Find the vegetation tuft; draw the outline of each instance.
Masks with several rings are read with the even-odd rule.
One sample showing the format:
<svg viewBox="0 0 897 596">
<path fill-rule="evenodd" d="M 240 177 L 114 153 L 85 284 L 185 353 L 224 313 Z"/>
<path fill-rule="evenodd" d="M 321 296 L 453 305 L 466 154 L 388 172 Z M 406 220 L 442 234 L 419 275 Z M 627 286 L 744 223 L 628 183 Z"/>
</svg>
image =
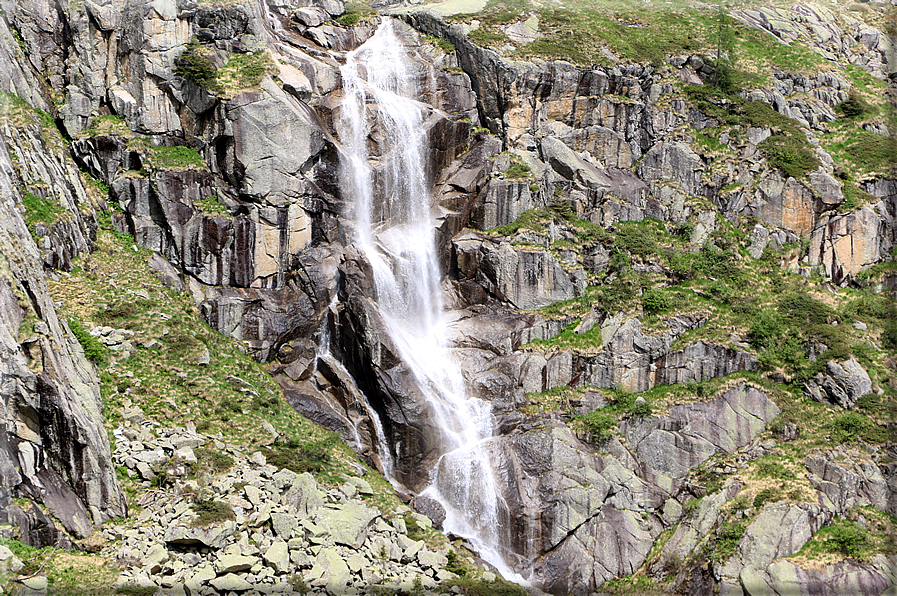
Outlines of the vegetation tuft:
<svg viewBox="0 0 897 596">
<path fill-rule="evenodd" d="M 101 364 L 105 359 L 104 352 L 104 348 L 101 342 L 87 331 L 77 319 L 71 318 L 68 321 L 70 330 L 83 348 L 86 358 L 95 364 Z"/>
<path fill-rule="evenodd" d="M 197 517 L 191 524 L 195 527 L 205 527 L 228 520 L 234 519 L 235 517 L 232 507 L 227 503 L 210 498 L 204 498 L 196 497 L 193 502 L 192 508 Z"/>
<path fill-rule="evenodd" d="M 57 202 L 51 199 L 46 199 L 37 195 L 26 192 L 22 198 L 22 203 L 25 208 L 25 221 L 30 233 L 34 236 L 36 223 L 43 223 L 49 228 L 68 212 Z"/>
</svg>

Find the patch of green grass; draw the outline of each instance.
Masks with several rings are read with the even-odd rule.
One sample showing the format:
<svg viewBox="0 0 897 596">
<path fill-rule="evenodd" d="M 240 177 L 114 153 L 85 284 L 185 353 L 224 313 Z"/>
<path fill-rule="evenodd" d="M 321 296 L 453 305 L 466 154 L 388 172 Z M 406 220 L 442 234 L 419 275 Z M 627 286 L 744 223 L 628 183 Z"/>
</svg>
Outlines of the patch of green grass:
<svg viewBox="0 0 897 596">
<path fill-rule="evenodd" d="M 691 85 L 686 87 L 685 94 L 698 109 L 706 114 L 717 118 L 726 124 L 736 126 L 771 128 L 775 133 L 757 146 L 769 159 L 772 166 L 780 169 L 790 176 L 800 178 L 819 166 L 819 162 L 809 142 L 796 121 L 781 114 L 762 101 L 747 101 L 737 95 L 728 93 L 708 85 Z"/>
<path fill-rule="evenodd" d="M 519 585 L 509 582 L 500 577 L 493 582 L 487 582 L 481 579 L 467 577 L 450 582 L 452 586 L 456 586 L 461 589 L 458 593 L 464 596 L 527 596 L 528 592 Z"/>
<path fill-rule="evenodd" d="M 149 160 L 152 166 L 161 169 L 183 170 L 186 169 L 201 169 L 206 167 L 205 161 L 200 153 L 193 149 L 185 146 L 177 146 L 167 147 L 161 146 L 153 149 Z"/>
<path fill-rule="evenodd" d="M 37 195 L 25 192 L 22 198 L 22 204 L 25 208 L 25 221 L 28 228 L 32 235 L 34 235 L 35 224 L 44 223 L 49 229 L 64 216 L 67 212 L 60 204 L 51 199 L 46 199 Z"/>
<path fill-rule="evenodd" d="M 447 40 L 438 37 L 427 35 L 423 35 L 420 39 L 438 48 L 446 54 L 450 54 L 454 53 L 456 49 L 454 45 Z"/>
<path fill-rule="evenodd" d="M 257 88 L 261 83 L 264 77 L 269 74 L 276 74 L 279 70 L 266 50 L 261 50 L 250 54 L 231 54 L 226 64 L 217 72 L 217 81 L 222 91 L 231 92 L 242 89 Z"/>
<path fill-rule="evenodd" d="M 78 136 L 82 136 L 91 137 L 104 135 L 131 136 L 131 131 L 125 122 L 124 119 L 117 115 L 106 115 L 93 118 L 89 127 L 79 132 Z"/>
<path fill-rule="evenodd" d="M 850 128 L 846 130 L 842 129 L 833 133 L 822 135 L 825 148 L 839 163 L 849 164 L 854 179 L 862 179 L 876 174 L 881 175 L 893 175 L 897 168 L 897 138 L 880 135 L 869 132 L 851 123 Z"/>
<path fill-rule="evenodd" d="M 509 38 L 504 33 L 491 31 L 481 27 L 470 32 L 467 36 L 471 41 L 480 46 L 485 47 L 489 46 L 502 45 L 510 42 Z"/>
<path fill-rule="evenodd" d="M 372 19 L 376 17 L 378 13 L 365 2 L 357 1 L 351 1 L 346 4 L 344 13 L 335 19 L 338 24 L 349 27 L 357 25 L 363 21 Z"/>
<path fill-rule="evenodd" d="M 610 65 L 611 61 L 602 54 L 601 47 L 608 48 L 622 60 L 662 65 L 666 54 L 689 54 L 709 49 L 707 19 L 697 11 L 661 9 L 648 10 L 637 8 L 612 10 L 582 1 L 577 7 L 545 8 L 538 11 L 540 33 L 544 31 L 544 36 L 518 49 L 516 55 L 521 58 L 536 57 L 548 59 L 561 59 L 584 65 L 599 63 Z"/>
<path fill-rule="evenodd" d="M 229 212 L 226 206 L 221 202 L 217 196 L 213 195 L 201 201 L 195 205 L 202 212 L 209 215 L 229 215 Z"/>
<path fill-rule="evenodd" d="M 600 330 L 600 326 L 596 325 L 589 330 L 580 334 L 575 331 L 580 322 L 578 318 L 565 327 L 560 334 L 550 339 L 536 339 L 520 347 L 544 350 L 563 349 L 570 349 L 578 351 L 593 352 L 598 350 L 602 344 L 602 339 Z"/>
</svg>

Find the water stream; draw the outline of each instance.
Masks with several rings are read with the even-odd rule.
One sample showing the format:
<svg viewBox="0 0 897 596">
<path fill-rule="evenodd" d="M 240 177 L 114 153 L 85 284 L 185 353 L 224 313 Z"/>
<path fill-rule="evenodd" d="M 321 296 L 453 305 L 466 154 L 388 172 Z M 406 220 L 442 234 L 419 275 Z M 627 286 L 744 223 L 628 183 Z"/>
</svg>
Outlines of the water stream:
<svg viewBox="0 0 897 596">
<path fill-rule="evenodd" d="M 467 394 L 458 364 L 451 358 L 447 345 L 440 272 L 435 245 L 435 221 L 426 166 L 429 151 L 425 124 L 432 108 L 416 100 L 415 78 L 407 51 L 395 33 L 391 19 L 385 19 L 373 37 L 349 55 L 341 70 L 344 98 L 336 129 L 341 143 L 341 181 L 345 195 L 352 200 L 356 245 L 372 265 L 379 309 L 400 355 L 412 371 L 442 430 L 444 438 L 440 456 L 430 475 L 430 485 L 423 493 L 439 501 L 447 511 L 443 530 L 468 538 L 485 560 L 496 567 L 506 578 L 523 583 L 523 579 L 511 571 L 501 555 L 502 531 L 507 525 L 507 507 L 502 501 L 488 453 L 489 439 L 494 435 L 490 404 Z M 369 155 L 368 136 L 375 138 L 381 150 L 379 155 Z"/>
</svg>

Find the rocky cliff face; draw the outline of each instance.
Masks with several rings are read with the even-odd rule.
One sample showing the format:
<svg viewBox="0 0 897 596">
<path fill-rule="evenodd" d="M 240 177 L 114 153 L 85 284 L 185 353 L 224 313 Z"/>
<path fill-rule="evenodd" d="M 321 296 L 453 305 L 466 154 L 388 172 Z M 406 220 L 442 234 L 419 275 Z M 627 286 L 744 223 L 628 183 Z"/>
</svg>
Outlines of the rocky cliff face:
<svg viewBox="0 0 897 596">
<path fill-rule="evenodd" d="M 117 481 L 104 428 L 99 384 L 96 372 L 65 320 L 59 318 L 48 292 L 44 267 L 71 268 L 71 258 L 89 249 L 89 238 L 95 215 L 70 160 L 62 152 L 49 149 L 40 136 L 40 125 L 31 122 L 19 130 L 7 119 L 4 130 L 11 132 L 0 146 L 0 211 L 2 215 L 2 280 L 0 286 L 2 305 L 2 383 L 4 436 L 1 454 L 0 510 L 3 522 L 16 527 L 20 539 L 30 545 L 70 544 L 68 536 L 83 539 L 91 534 L 96 524 L 127 514 L 125 500 Z M 26 226 L 21 187 L 44 193 L 67 207 L 53 227 Z M 47 513 L 62 523 L 59 529 Z M 89 210 L 82 218 L 81 209 Z"/>
<path fill-rule="evenodd" d="M 813 590 L 836 575 L 861 592 L 894 584 L 888 556 L 813 571 L 787 560 L 838 516 L 866 506 L 894 514 L 894 466 L 883 446 L 874 458 L 808 447 L 794 498 L 764 503 L 752 461 L 791 456 L 789 422 L 769 431 L 788 400 L 757 375 L 722 382 L 713 379 L 769 368 L 752 327 L 726 316 L 757 306 L 723 295 L 718 286 L 689 288 L 675 307 L 648 298 L 686 277 L 728 281 L 731 268 L 783 267 L 803 275 L 819 273 L 837 287 L 862 282 L 861 272 L 887 260 L 897 240 L 897 195 L 892 170 L 850 180 L 820 142 L 855 84 L 832 71 L 814 77 L 776 70 L 773 84 L 732 98 L 690 96 L 691 86 L 710 80 L 715 69 L 700 56 L 667 56 L 664 64 L 582 68 L 563 61 L 512 62 L 471 42 L 465 29 L 424 12 L 411 12 L 400 28 L 429 117 L 425 124 L 437 240 L 445 273 L 452 349 L 472 393 L 489 401 L 497 424 L 488 448 L 507 509 L 503 537 L 505 561 L 553 594 L 588 594 L 610 580 L 643 571 L 699 592 L 701 578 L 731 592 Z M 426 487 L 442 430 L 380 317 L 370 264 L 350 242 L 351 214 L 339 181 L 340 65 L 376 28 L 372 19 L 347 28 L 330 20 L 345 10 L 342 2 L 242 2 L 223 7 L 188 1 L 150 0 L 125 3 L 5 3 L 0 36 L 11 40 L 13 25 L 23 44 L 0 43 L 1 87 L 22 99 L 6 116 L 0 166 L 3 256 L 4 419 L 8 430 L 1 467 L 5 514 L 35 544 L 57 541 L 41 509 L 24 512 L 9 499 L 22 496 L 42 503 L 73 537 L 86 536 L 94 524 L 126 512 L 114 478 L 95 372 L 46 293 L 44 272 L 67 271 L 89 250 L 101 215 L 155 254 L 153 264 L 174 288 L 188 291 L 210 327 L 239 341 L 276 376 L 292 406 L 351 441 L 376 466 L 393 460 L 393 478 L 412 494 Z M 843 30 L 820 9 L 801 5 L 789 11 L 739 11 L 738 20 L 845 58 L 874 77 L 887 77 L 897 66 L 889 36 L 859 22 Z M 872 381 L 859 362 L 840 354 L 802 386 L 815 400 L 850 408 L 886 384 L 887 372 Z M 801 175 L 788 175 L 764 143 L 786 129 L 807 139 L 814 165 Z M 646 410 L 620 396 L 675 385 L 688 387 L 688 395 Z M 176 66 L 195 38 L 219 83 L 199 80 Z M 20 210 L 25 194 L 60 206 L 53 221 L 27 223 Z M 352 579 L 332 580 L 339 551 L 316 552 L 317 579 L 335 593 Z M 743 525 L 728 556 L 710 562 L 693 554 L 723 542 L 729 522 Z M 797 348 L 815 358 L 835 346 L 834 330 Z M 108 187 L 108 196 L 90 198 L 74 164 Z M 808 251 L 786 258 L 776 250 L 807 239 Z M 31 108 L 52 112 L 70 144 Z M 601 431 L 588 416 L 612 411 L 616 417 Z M 417 504 L 439 523 L 439 508 L 421 498 Z M 431 44 L 420 35 L 434 36 L 453 45 Z M 704 571 L 680 569 L 686 559 Z M 377 443 L 378 421 L 387 443 Z M 869 338 L 879 348 L 884 333 Z"/>
</svg>

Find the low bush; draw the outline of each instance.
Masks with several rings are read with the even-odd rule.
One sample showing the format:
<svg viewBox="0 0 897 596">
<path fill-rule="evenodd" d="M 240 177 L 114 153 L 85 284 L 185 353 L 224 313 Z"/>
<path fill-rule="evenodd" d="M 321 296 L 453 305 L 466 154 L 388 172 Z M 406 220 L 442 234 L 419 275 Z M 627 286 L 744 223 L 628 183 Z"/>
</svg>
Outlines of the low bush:
<svg viewBox="0 0 897 596">
<path fill-rule="evenodd" d="M 581 421 L 591 441 L 597 444 L 601 443 L 611 438 L 615 433 L 617 429 L 617 420 L 609 414 L 599 410 L 582 415 L 577 416 L 573 419 Z"/>
<path fill-rule="evenodd" d="M 234 462 L 233 458 L 226 454 L 214 449 L 206 447 L 200 447 L 193 450 L 197 460 L 197 469 L 205 470 L 214 473 L 221 473 L 227 471 L 233 466 Z"/>
<path fill-rule="evenodd" d="M 202 54 L 203 47 L 196 38 L 192 38 L 187 44 L 185 49 L 175 61 L 175 74 L 181 77 L 192 81 L 210 92 L 217 92 L 220 88 L 217 69 L 208 57 Z"/>
<path fill-rule="evenodd" d="M 861 558 L 867 542 L 868 536 L 867 531 L 847 520 L 838 519 L 827 529 L 825 541 L 829 547 L 830 552 L 832 551 L 857 559 Z"/>
<path fill-rule="evenodd" d="M 104 348 L 101 342 L 87 331 L 77 319 L 69 319 L 69 328 L 82 347 L 87 358 L 89 360 L 95 364 L 100 364 L 105 360 L 104 352 Z"/>
<path fill-rule="evenodd" d="M 196 497 L 191 507 L 198 517 L 191 523 L 195 527 L 207 527 L 213 524 L 236 518 L 235 517 L 232 507 L 227 503 L 210 498 L 206 499 Z"/>
<path fill-rule="evenodd" d="M 672 302 L 668 294 L 661 289 L 657 288 L 650 288 L 644 291 L 642 298 L 642 302 L 645 313 L 652 315 L 657 315 L 669 311 L 672 306 Z"/>
<path fill-rule="evenodd" d="M 726 561 L 735 553 L 738 543 L 744 534 L 748 524 L 747 520 L 741 520 L 737 521 L 732 521 L 724 525 L 717 531 L 715 547 L 711 554 L 710 558 L 719 563 Z"/>
<path fill-rule="evenodd" d="M 861 116 L 870 110 L 870 107 L 868 103 L 854 91 L 851 91 L 848 99 L 836 106 L 836 109 L 842 113 L 846 118 L 853 118 Z"/>
<path fill-rule="evenodd" d="M 806 139 L 799 139 L 792 135 L 774 134 L 759 144 L 758 148 L 767 155 L 770 164 L 781 170 L 787 175 L 794 178 L 803 178 L 809 172 L 819 167 L 820 163 L 818 157 L 806 144 Z"/>
</svg>

